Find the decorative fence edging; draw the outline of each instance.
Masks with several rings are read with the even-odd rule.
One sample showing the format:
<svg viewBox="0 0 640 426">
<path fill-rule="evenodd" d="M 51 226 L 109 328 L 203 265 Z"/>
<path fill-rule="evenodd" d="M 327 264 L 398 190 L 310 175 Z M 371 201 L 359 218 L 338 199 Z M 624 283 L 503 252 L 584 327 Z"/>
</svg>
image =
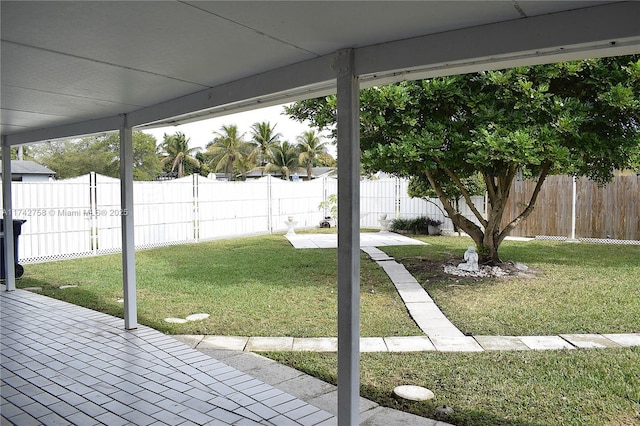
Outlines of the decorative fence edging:
<svg viewBox="0 0 640 426">
<path fill-rule="evenodd" d="M 600 244 L 623 245 L 640 245 L 640 240 L 622 240 L 618 239 L 586 238 L 576 238 L 574 241 L 589 243 Z M 568 241 L 572 241 L 569 237 L 559 236 L 544 236 L 536 235 L 534 239 L 541 240 Z"/>
</svg>

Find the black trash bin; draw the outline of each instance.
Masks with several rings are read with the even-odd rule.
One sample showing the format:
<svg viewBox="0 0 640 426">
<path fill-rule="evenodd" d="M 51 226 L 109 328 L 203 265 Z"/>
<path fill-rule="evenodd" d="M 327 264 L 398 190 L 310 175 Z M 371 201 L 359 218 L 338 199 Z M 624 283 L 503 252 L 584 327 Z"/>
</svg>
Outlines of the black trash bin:
<svg viewBox="0 0 640 426">
<path fill-rule="evenodd" d="M 18 264 L 18 238 L 21 233 L 21 229 L 26 220 L 22 220 L 14 219 L 13 222 L 14 246 L 15 260 L 15 277 L 20 278 L 24 272 L 24 268 Z M 2 235 L 0 238 L 0 279 L 4 280 L 6 275 L 5 267 L 4 246 L 4 219 L 0 219 L 0 232 Z"/>
</svg>

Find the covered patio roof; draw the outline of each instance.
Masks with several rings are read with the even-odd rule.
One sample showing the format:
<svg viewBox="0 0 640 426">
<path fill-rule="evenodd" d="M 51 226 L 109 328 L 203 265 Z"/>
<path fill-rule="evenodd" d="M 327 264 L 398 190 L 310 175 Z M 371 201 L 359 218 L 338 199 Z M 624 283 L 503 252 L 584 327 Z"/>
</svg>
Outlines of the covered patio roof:
<svg viewBox="0 0 640 426">
<path fill-rule="evenodd" d="M 1 28 L 2 90 L 0 132 L 10 145 L 119 129 L 121 114 L 128 114 L 130 126 L 177 123 L 320 95 L 336 91 L 335 54 L 343 48 L 354 49 L 354 70 L 362 86 L 400 80 L 562 60 L 638 52 L 640 5 L 636 2 L 588 1 L 344 1 L 337 2 L 305 1 L 158 1 L 132 2 L 2 1 Z"/>
<path fill-rule="evenodd" d="M 340 232 L 338 238 L 338 424 L 358 424 L 359 346 L 359 88 L 388 82 L 593 57 L 640 53 L 640 2 L 628 1 L 510 1 L 280 1 L 39 2 L 1 1 L 1 101 L 0 130 L 3 152 L 19 144 L 119 130 L 121 141 L 121 184 L 123 244 L 123 283 L 125 299 L 125 329 L 137 328 L 133 234 L 132 151 L 132 128 L 150 126 L 164 126 L 327 94 L 338 93 L 338 192 Z M 5 252 L 8 291 L 14 289 L 12 227 L 6 227 Z M 2 181 L 5 220 L 11 220 L 11 181 Z M 10 155 L 2 156 L 3 176 L 11 175 Z"/>
</svg>

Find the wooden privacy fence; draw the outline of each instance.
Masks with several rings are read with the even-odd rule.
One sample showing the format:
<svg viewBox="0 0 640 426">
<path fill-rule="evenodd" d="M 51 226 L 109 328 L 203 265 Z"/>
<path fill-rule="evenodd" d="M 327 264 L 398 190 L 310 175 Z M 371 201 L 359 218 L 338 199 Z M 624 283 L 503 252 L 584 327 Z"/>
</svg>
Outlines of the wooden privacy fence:
<svg viewBox="0 0 640 426">
<path fill-rule="evenodd" d="M 328 212 L 319 210 L 319 204 L 337 191 L 337 181 L 328 177 L 310 181 L 288 182 L 269 177 L 247 182 L 228 182 L 214 181 L 195 175 L 175 180 L 158 182 L 134 182 L 134 238 L 136 248 L 147 248 L 237 236 L 286 231 L 285 221 L 291 215 L 301 228 L 316 227 Z M 121 215 L 129 213 L 120 211 L 120 184 L 118 179 L 92 174 L 68 180 L 38 183 L 12 182 L 13 217 L 17 219 L 26 219 L 19 241 L 19 260 L 24 263 L 30 263 L 119 252 L 121 248 Z M 361 182 L 361 227 L 379 227 L 379 216 L 384 213 L 391 219 L 397 217 L 409 218 L 426 216 L 444 221 L 443 229 L 451 229 L 452 225 L 438 209 L 439 202 L 432 203 L 419 199 L 411 199 L 407 194 L 408 180 L 393 178 Z M 463 213 L 473 219 L 465 205 Z M 478 204 L 483 206 L 483 197 L 479 197 Z"/>
<path fill-rule="evenodd" d="M 636 174 L 625 176 L 616 176 L 608 185 L 600 187 L 594 182 L 585 178 L 575 179 L 575 217 L 573 206 L 573 178 L 569 176 L 550 176 L 545 180 L 534 209 L 530 216 L 510 234 L 514 236 L 552 236 L 572 238 L 597 239 L 640 240 L 640 176 Z M 520 180 L 513 183 L 510 202 L 505 213 L 505 224 L 520 213 L 528 202 L 535 186 L 536 181 Z"/>
</svg>

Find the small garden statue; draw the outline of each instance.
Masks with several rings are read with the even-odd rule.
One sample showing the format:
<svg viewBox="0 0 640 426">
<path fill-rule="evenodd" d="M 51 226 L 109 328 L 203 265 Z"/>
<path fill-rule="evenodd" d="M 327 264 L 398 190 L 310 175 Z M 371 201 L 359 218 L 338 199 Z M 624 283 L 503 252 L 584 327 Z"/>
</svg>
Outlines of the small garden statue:
<svg viewBox="0 0 640 426">
<path fill-rule="evenodd" d="M 462 263 L 457 266 L 458 269 L 468 271 L 479 271 L 478 262 L 478 255 L 476 251 L 474 246 L 470 246 L 464 254 L 465 263 Z"/>
<path fill-rule="evenodd" d="M 380 232 L 388 232 L 390 226 L 393 220 L 387 219 L 387 214 L 381 214 L 379 217 L 379 222 L 381 226 Z"/>
</svg>

